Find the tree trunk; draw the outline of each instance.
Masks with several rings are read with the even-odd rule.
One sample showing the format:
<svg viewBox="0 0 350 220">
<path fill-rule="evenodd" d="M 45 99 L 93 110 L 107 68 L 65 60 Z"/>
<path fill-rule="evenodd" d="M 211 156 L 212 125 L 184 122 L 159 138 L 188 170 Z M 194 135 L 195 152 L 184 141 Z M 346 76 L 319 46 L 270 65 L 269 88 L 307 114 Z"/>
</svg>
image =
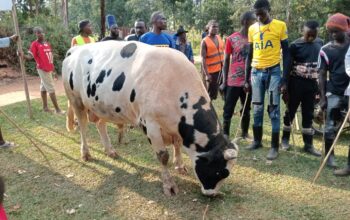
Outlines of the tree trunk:
<svg viewBox="0 0 350 220">
<path fill-rule="evenodd" d="M 35 13 L 37 17 L 39 14 L 39 0 L 35 0 Z"/>
<path fill-rule="evenodd" d="M 64 28 L 65 26 L 68 30 L 68 0 L 61 0 L 61 14 L 63 22 Z"/>
<path fill-rule="evenodd" d="M 100 0 L 100 5 L 101 21 L 101 39 L 104 38 L 105 34 L 106 27 L 105 26 L 106 21 L 105 20 L 105 0 Z"/>
</svg>

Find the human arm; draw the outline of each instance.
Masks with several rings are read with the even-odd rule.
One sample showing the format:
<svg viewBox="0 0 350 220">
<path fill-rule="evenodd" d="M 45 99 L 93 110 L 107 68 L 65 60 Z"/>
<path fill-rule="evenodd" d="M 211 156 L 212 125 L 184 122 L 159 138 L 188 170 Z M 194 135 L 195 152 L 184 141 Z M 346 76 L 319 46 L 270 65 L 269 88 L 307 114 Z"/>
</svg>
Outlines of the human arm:
<svg viewBox="0 0 350 220">
<path fill-rule="evenodd" d="M 288 43 L 288 39 L 281 41 L 282 54 L 283 58 L 283 75 L 281 80 L 280 91 L 282 93 L 286 93 L 287 91 L 287 85 L 291 68 L 291 62 L 289 48 Z"/>
<path fill-rule="evenodd" d="M 10 46 L 10 42 L 13 41 L 11 42 L 16 42 L 18 39 L 18 35 L 13 35 L 10 37 L 0 38 L 0 48 L 5 48 Z"/>
<path fill-rule="evenodd" d="M 253 43 L 249 43 L 248 46 L 248 52 L 245 64 L 245 79 L 244 90 L 247 92 L 249 92 L 250 88 L 250 80 L 252 67 L 251 66 L 253 55 Z"/>
<path fill-rule="evenodd" d="M 319 104 L 322 110 L 326 109 L 327 103 L 326 96 L 326 92 L 327 74 L 328 66 L 324 56 L 326 56 L 326 54 L 321 49 L 319 57 L 318 70 L 318 79 L 320 95 L 320 99 Z"/>
<path fill-rule="evenodd" d="M 206 64 L 207 48 L 205 43 L 204 40 L 202 40 L 201 45 L 201 52 L 200 50 L 201 57 L 202 67 L 204 75 L 204 76 L 208 77 L 208 80 L 212 79 L 211 78 L 208 72 L 208 69 Z"/>
<path fill-rule="evenodd" d="M 346 72 L 350 78 L 350 46 L 346 54 L 345 59 L 345 66 Z"/>
</svg>

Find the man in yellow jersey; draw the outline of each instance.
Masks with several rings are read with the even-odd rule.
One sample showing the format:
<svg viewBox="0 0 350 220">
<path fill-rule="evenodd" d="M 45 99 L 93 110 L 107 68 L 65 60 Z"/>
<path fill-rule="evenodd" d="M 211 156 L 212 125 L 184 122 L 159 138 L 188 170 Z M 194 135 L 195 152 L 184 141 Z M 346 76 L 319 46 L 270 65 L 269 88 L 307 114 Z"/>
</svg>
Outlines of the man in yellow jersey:
<svg viewBox="0 0 350 220">
<path fill-rule="evenodd" d="M 249 28 L 248 36 L 249 48 L 246 64 L 246 69 L 245 86 L 247 93 L 252 87 L 252 101 L 254 112 L 254 122 L 253 127 L 254 141 L 247 149 L 254 150 L 262 147 L 261 140 L 262 142 L 263 126 L 264 104 L 265 92 L 268 92 L 268 113 L 271 120 L 272 128 L 272 133 L 271 148 L 267 156 L 267 160 L 273 160 L 277 158 L 279 145 L 280 119 L 280 93 L 286 91 L 286 77 L 289 70 L 289 59 L 287 28 L 285 22 L 270 18 L 270 3 L 266 0 L 257 0 L 254 5 L 254 10 L 258 21 Z M 281 48 L 283 56 L 283 77 L 281 77 Z"/>
<path fill-rule="evenodd" d="M 89 35 L 92 35 L 92 29 L 91 24 L 89 20 L 83 20 L 79 22 L 79 35 L 75 36 L 72 40 L 71 45 L 71 47 L 79 45 L 77 46 L 79 46 L 90 43 L 95 43 L 95 39 Z"/>
<path fill-rule="evenodd" d="M 223 66 L 224 58 L 224 48 L 225 44 L 224 43 L 218 34 L 219 30 L 219 25 L 216 20 L 212 20 L 207 23 L 208 31 L 208 35 L 202 40 L 201 45 L 201 54 L 203 70 L 206 78 L 209 83 L 208 88 L 208 92 L 211 100 L 215 100 L 217 97 L 219 85 L 218 80 L 221 71 Z"/>
</svg>

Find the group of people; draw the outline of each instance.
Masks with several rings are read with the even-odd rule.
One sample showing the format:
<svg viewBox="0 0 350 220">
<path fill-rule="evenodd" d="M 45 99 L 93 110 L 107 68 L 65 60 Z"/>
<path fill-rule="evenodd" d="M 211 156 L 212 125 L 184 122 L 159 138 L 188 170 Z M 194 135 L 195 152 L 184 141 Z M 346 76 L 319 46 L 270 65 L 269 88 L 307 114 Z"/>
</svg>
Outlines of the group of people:
<svg viewBox="0 0 350 220">
<path fill-rule="evenodd" d="M 225 100 L 223 118 L 223 132 L 229 138 L 231 121 L 236 104 L 239 98 L 242 107 L 241 112 L 241 138 L 247 138 L 250 121 L 251 104 L 253 108 L 253 143 L 248 146 L 247 150 L 256 150 L 262 148 L 264 105 L 267 100 L 267 111 L 272 124 L 271 141 L 271 148 L 267 156 L 268 161 L 277 159 L 280 146 L 280 95 L 287 106 L 283 119 L 283 129 L 281 145 L 281 149 L 288 150 L 290 145 L 291 126 L 298 108 L 301 104 L 302 122 L 302 133 L 305 152 L 319 158 L 322 154 L 314 148 L 313 141 L 314 130 L 312 126 L 317 95 L 321 109 L 325 111 L 324 146 L 326 155 L 330 150 L 337 132 L 336 121 L 339 117 L 341 105 L 348 105 L 350 90 L 349 80 L 350 76 L 350 18 L 340 13 L 336 13 L 328 18 L 326 25 L 331 41 L 326 44 L 318 37 L 319 23 L 314 20 L 306 21 L 303 26 L 303 36 L 292 42 L 289 47 L 287 27 L 285 22 L 272 18 L 270 14 L 271 8 L 268 0 L 257 0 L 254 5 L 254 11 L 244 13 L 241 17 L 241 29 L 226 38 L 225 45 L 218 33 L 219 23 L 213 20 L 207 24 L 208 32 L 201 43 L 202 70 L 208 82 L 208 92 L 211 99 L 216 100 L 219 90 L 222 91 Z M 334 170 L 334 176 L 350 176 L 350 150 L 349 148 L 348 162 L 344 169 Z M 337 168 L 333 149 L 327 161 L 327 165 L 332 168 Z M 267 98 L 265 101 L 265 93 L 267 93 Z"/>
</svg>

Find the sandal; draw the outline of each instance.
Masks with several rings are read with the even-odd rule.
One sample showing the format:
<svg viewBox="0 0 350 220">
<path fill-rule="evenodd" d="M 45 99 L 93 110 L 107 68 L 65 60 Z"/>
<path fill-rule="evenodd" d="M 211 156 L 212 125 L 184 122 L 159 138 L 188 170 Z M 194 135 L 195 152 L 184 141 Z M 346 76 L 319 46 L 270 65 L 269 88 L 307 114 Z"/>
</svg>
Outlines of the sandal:
<svg viewBox="0 0 350 220">
<path fill-rule="evenodd" d="M 4 141 L 6 142 L 2 144 L 1 143 L 0 148 L 8 148 L 15 147 L 15 143 L 13 142 Z"/>
</svg>

